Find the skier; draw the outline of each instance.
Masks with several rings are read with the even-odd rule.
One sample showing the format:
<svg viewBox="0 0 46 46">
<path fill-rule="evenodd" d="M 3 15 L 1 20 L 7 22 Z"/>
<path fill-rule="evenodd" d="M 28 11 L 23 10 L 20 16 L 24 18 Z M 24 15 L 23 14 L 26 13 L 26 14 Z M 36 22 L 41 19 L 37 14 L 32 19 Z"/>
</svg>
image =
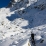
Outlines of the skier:
<svg viewBox="0 0 46 46">
<path fill-rule="evenodd" d="M 31 37 L 33 41 L 34 39 L 34 33 L 31 33 Z"/>
<path fill-rule="evenodd" d="M 35 43 L 34 36 L 35 34 L 31 32 L 31 41 L 34 46 L 36 46 Z"/>
</svg>

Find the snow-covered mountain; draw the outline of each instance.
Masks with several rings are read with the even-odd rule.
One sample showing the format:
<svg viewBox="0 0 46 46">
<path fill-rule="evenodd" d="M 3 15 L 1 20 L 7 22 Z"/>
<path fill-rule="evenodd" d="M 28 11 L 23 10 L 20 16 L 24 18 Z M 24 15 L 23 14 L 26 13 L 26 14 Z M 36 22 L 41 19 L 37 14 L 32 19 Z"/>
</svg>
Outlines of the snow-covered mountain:
<svg viewBox="0 0 46 46">
<path fill-rule="evenodd" d="M 46 0 L 11 0 L 9 4 L 5 7 L 4 8 L 0 8 L 0 46 L 29 46 L 30 43 L 30 46 L 31 46 L 33 45 L 29 42 L 31 37 L 31 33 L 32 31 L 35 35 L 36 33 L 35 38 L 36 46 L 46 46 Z M 43 40 L 43 43 L 40 41 Z"/>
</svg>

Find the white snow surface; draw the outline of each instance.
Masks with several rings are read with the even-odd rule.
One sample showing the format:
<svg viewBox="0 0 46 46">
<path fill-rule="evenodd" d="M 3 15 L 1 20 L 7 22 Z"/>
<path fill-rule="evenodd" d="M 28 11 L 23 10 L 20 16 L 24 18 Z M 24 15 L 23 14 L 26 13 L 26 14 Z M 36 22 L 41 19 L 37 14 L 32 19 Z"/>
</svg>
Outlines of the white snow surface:
<svg viewBox="0 0 46 46">
<path fill-rule="evenodd" d="M 20 4 L 17 4 L 17 8 L 18 8 L 18 5 L 20 7 L 19 9 L 15 9 L 16 7 L 15 6 L 14 7 L 6 8 L 5 7 L 4 8 L 0 8 L 0 46 L 28 46 L 28 43 L 31 36 L 31 32 L 33 32 L 35 34 L 36 46 L 46 46 L 46 0 L 24 0 L 24 2 L 21 2 Z M 24 6 L 22 3 L 24 3 L 25 4 L 26 1 L 29 1 L 29 3 L 27 5 Z M 41 6 L 40 8 L 37 8 L 35 6 L 39 6 L 40 5 L 43 4 L 44 6 Z M 43 43 L 40 43 L 40 41 L 43 39 L 44 40 Z M 15 0 L 16 1 L 16 3 L 19 1 L 20 2 L 20 0 Z M 42 7 L 43 9 L 41 9 Z M 32 46 L 31 44 L 30 46 Z M 22 7 L 21 6 L 22 5 Z M 25 7 L 25 6 L 27 6 Z M 21 5 L 20 4 L 21 4 Z M 20 5 L 20 6 L 19 5 Z M 44 8 L 43 7 L 44 7 Z"/>
</svg>

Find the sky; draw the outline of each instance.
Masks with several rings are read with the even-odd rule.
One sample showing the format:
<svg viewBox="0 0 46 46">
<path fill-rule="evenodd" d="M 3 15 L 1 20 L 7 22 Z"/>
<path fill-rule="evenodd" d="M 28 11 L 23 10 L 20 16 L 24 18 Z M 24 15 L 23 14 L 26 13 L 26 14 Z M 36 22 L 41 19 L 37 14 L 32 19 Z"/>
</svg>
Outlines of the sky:
<svg viewBox="0 0 46 46">
<path fill-rule="evenodd" d="M 0 8 L 5 7 L 7 6 L 10 1 L 11 0 L 0 0 Z"/>
</svg>

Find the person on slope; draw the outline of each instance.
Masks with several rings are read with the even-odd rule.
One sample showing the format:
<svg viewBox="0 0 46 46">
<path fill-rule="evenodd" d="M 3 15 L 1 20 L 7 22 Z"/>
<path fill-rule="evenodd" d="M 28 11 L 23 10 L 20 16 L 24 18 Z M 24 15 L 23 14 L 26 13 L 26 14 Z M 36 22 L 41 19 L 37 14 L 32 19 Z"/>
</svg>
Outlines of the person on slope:
<svg viewBox="0 0 46 46">
<path fill-rule="evenodd" d="M 34 46 L 35 46 L 35 39 L 34 38 L 35 34 L 31 32 L 31 41 Z"/>
</svg>

